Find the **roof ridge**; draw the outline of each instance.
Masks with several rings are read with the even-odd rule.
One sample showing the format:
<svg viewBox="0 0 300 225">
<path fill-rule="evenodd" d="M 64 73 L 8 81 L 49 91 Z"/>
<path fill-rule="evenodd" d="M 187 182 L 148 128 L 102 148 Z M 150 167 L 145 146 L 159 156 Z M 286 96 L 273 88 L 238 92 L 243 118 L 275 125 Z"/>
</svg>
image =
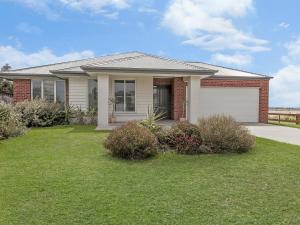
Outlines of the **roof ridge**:
<svg viewBox="0 0 300 225">
<path fill-rule="evenodd" d="M 247 70 L 238 69 L 230 67 L 223 66 L 209 63 L 204 62 L 200 61 L 184 61 L 187 63 L 200 63 L 208 65 L 222 68 L 226 69 L 233 70 L 241 72 L 250 73 L 248 74 L 258 75 L 266 77 L 270 77 L 271 76 L 264 74 L 255 72 L 245 71 Z"/>
<path fill-rule="evenodd" d="M 142 55 L 133 56 L 129 56 L 116 59 L 113 59 L 107 60 L 103 62 L 95 63 L 93 65 L 93 63 L 85 65 L 82 65 L 82 67 L 90 67 L 94 65 L 103 65 L 116 62 L 120 62 L 132 60 L 138 58 L 145 57 L 145 54 L 140 53 L 138 53 Z M 139 52 L 134 52 L 137 53 Z"/>
<path fill-rule="evenodd" d="M 117 53 L 108 54 L 100 56 L 99 56 L 88 58 L 75 60 L 59 62 L 55 63 L 46 64 L 37 66 L 25 67 L 17 69 L 11 70 L 8 72 L 15 72 L 23 70 L 38 68 L 49 66 L 65 64 L 65 63 L 69 63 L 83 61 L 87 61 L 94 60 L 98 59 L 102 57 L 107 57 L 117 55 L 127 54 L 132 53 L 140 53 L 136 51 L 127 51 L 129 52 Z M 74 67 L 69 67 L 72 68 Z"/>
</svg>

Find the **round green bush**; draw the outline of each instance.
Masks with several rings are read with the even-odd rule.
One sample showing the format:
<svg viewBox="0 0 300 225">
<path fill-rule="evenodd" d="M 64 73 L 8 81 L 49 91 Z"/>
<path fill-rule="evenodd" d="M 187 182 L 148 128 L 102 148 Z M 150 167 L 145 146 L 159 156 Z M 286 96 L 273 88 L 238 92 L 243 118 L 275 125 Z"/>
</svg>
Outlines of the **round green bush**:
<svg viewBox="0 0 300 225">
<path fill-rule="evenodd" d="M 111 153 L 114 156 L 126 159 L 136 160 L 137 159 L 145 159 L 157 155 L 157 146 L 158 142 L 154 134 L 153 134 L 146 128 L 135 122 L 129 122 L 121 127 L 116 129 L 109 135 L 105 141 L 104 145 Z"/>
<path fill-rule="evenodd" d="M 183 154 L 197 154 L 204 153 L 202 146 L 201 148 L 202 142 L 201 133 L 198 127 L 197 126 L 187 122 L 178 122 L 172 126 L 169 132 L 169 135 L 170 145 L 175 148 L 178 153 Z"/>
<path fill-rule="evenodd" d="M 249 151 L 253 147 L 255 143 L 255 137 L 251 135 L 248 129 L 237 122 L 231 117 L 220 115 L 216 115 L 205 119 L 201 119 L 199 122 L 199 129 L 200 129 L 204 145 L 210 147 L 213 153 L 227 153 L 225 152 L 241 153 Z"/>
</svg>

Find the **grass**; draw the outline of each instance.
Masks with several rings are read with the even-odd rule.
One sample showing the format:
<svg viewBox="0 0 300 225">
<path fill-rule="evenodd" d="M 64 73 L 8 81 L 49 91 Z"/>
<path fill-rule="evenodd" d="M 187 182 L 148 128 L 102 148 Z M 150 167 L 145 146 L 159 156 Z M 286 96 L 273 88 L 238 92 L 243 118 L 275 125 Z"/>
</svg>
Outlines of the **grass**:
<svg viewBox="0 0 300 225">
<path fill-rule="evenodd" d="M 279 122 L 281 123 L 273 121 L 269 121 L 269 125 L 270 124 L 276 125 L 289 127 L 296 128 L 300 128 L 300 124 L 298 124 L 287 122 Z"/>
<path fill-rule="evenodd" d="M 153 159 L 139 162 L 130 162 L 113 158 L 102 148 L 102 143 L 107 133 L 103 132 L 95 132 L 93 127 L 73 126 L 75 127 L 60 127 L 41 129 L 33 129 L 24 136 L 0 142 L 0 224 L 161 224 L 262 224 L 266 225 L 287 224 L 300 224 L 300 147 L 257 138 L 257 145 L 250 153 L 244 154 L 185 156 L 170 153 L 162 154 Z"/>
</svg>

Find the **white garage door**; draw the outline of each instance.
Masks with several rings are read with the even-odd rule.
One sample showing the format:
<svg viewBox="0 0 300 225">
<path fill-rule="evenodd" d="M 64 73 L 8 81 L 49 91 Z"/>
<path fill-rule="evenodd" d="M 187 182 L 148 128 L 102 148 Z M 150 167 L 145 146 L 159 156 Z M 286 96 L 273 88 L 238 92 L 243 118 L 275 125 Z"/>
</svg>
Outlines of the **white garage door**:
<svg viewBox="0 0 300 225">
<path fill-rule="evenodd" d="M 205 117 L 210 116 L 216 114 L 221 114 L 230 115 L 240 122 L 259 122 L 259 88 L 206 88 L 202 87 L 200 93 L 199 104 L 200 110 L 199 108 L 200 117 Z"/>
</svg>

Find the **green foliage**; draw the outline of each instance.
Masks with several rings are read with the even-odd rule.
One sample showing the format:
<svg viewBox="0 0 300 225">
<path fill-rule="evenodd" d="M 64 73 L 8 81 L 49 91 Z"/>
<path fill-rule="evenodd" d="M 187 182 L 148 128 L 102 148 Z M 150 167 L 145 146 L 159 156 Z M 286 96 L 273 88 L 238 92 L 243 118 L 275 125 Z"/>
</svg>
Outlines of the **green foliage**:
<svg viewBox="0 0 300 225">
<path fill-rule="evenodd" d="M 29 127 L 44 127 L 57 125 L 66 123 L 65 122 L 65 115 L 64 106 L 60 104 L 56 103 L 53 103 L 38 99 L 35 99 L 37 100 L 18 102 L 15 106 L 15 111 L 21 115 L 21 119 L 26 126 Z"/>
<path fill-rule="evenodd" d="M 129 122 L 121 127 L 114 130 L 107 138 L 105 142 L 105 146 L 112 154 L 114 156 L 126 159 L 134 160 L 137 159 L 145 159 L 153 156 L 157 154 L 157 140 L 155 136 L 146 128 L 135 122 Z"/>
<path fill-rule="evenodd" d="M 82 107 L 71 107 L 71 113 L 72 117 L 71 122 L 72 124 L 83 125 L 96 125 L 97 123 L 97 110 L 94 108 L 89 108 L 88 111 L 85 111 L 80 108 Z"/>
<path fill-rule="evenodd" d="M 13 86 L 12 82 L 7 80 L 3 79 L 0 78 L 0 94 L 2 93 L 7 94 L 11 94 L 12 96 L 13 92 Z"/>
<path fill-rule="evenodd" d="M 11 105 L 1 102 L 0 103 L 0 139 L 17 136 L 21 134 L 25 131 L 25 127 L 21 121 L 20 119 L 20 115 L 17 113 L 15 111 Z"/>
<path fill-rule="evenodd" d="M 248 129 L 237 122 L 231 117 L 220 115 L 216 115 L 199 121 L 199 126 L 203 140 L 204 144 L 205 145 L 211 148 L 214 153 L 221 153 L 230 152 L 241 153 L 249 151 L 253 147 L 255 143 L 255 137 L 251 135 Z"/>
<path fill-rule="evenodd" d="M 157 125 L 157 122 L 163 119 L 164 119 L 164 113 L 160 113 L 156 110 L 154 110 L 150 107 L 148 107 L 147 118 L 142 121 L 141 122 L 142 125 L 148 129 L 153 133 L 160 130 L 161 129 L 159 125 Z"/>
<path fill-rule="evenodd" d="M 201 133 L 198 127 L 197 126 L 187 122 L 177 122 L 177 123 L 173 125 L 169 132 L 169 135 L 170 145 L 175 148 L 178 153 L 183 154 L 194 154 L 207 153 L 207 149 L 202 147 L 201 148 L 202 142 Z M 202 151 L 205 150 L 205 152 Z"/>
<path fill-rule="evenodd" d="M 94 125 L 97 125 L 97 109 L 92 107 L 91 108 L 90 107 L 86 113 L 86 114 L 87 119 L 86 124 Z"/>
</svg>

